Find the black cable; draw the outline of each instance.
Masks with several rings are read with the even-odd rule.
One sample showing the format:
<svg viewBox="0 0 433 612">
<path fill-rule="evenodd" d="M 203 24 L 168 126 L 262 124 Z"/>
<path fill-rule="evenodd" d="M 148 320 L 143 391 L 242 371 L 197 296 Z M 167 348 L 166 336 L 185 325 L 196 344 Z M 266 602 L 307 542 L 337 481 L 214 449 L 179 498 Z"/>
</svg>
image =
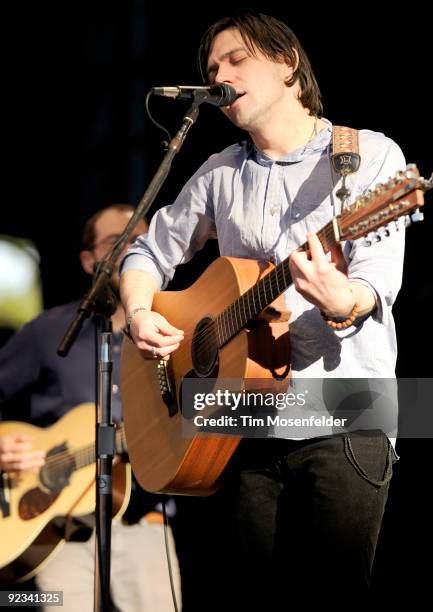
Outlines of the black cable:
<svg viewBox="0 0 433 612">
<path fill-rule="evenodd" d="M 150 90 L 147 95 L 145 101 L 146 112 L 147 112 L 149 118 L 154 124 L 157 127 L 162 131 L 168 136 L 168 140 L 163 140 L 162 143 L 163 147 L 165 151 L 167 150 L 170 142 L 171 142 L 172 138 L 168 130 L 163 126 L 156 121 L 151 114 L 149 107 L 149 99 L 152 94 L 152 90 Z"/>
</svg>

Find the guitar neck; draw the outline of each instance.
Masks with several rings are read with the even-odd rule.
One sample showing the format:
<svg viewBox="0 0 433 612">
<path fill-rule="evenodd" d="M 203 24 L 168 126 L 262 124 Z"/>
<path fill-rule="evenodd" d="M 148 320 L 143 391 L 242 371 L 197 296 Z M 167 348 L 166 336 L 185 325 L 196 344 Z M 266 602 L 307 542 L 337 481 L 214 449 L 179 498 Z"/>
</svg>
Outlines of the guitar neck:
<svg viewBox="0 0 433 612">
<path fill-rule="evenodd" d="M 400 171 L 385 184 L 376 184 L 374 191 L 369 192 L 347 208 L 339 215 L 335 217 L 317 233 L 317 235 L 326 254 L 342 240 L 354 240 L 375 231 L 378 238 L 377 230 L 395 220 L 412 212 L 412 221 L 420 221 L 423 217 L 418 208 L 424 205 L 423 192 L 433 188 L 433 178 L 427 181 L 421 177 L 415 165 L 409 164 L 405 172 Z M 215 318 L 215 323 L 219 349 L 225 344 L 275 300 L 292 284 L 288 257 L 274 268 Z M 307 250 L 309 245 L 305 242 L 299 249 Z"/>
<path fill-rule="evenodd" d="M 217 330 L 217 336 L 219 340 L 219 349 L 223 346 L 252 320 L 289 288 L 292 283 L 289 265 L 289 257 L 287 257 L 254 285 L 217 316 L 216 320 Z M 338 243 L 334 229 L 335 218 L 316 234 L 319 239 L 325 252 L 329 252 Z M 302 250 L 308 250 L 308 243 L 306 242 L 298 248 Z"/>
</svg>

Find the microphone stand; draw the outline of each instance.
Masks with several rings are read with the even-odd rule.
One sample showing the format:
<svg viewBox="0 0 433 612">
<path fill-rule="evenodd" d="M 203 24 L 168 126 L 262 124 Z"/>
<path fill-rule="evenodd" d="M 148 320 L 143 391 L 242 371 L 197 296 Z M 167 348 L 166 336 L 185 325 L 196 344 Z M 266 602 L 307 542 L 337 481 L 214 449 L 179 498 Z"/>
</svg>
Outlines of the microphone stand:
<svg viewBox="0 0 433 612">
<path fill-rule="evenodd" d="M 118 258 L 124 249 L 137 223 L 144 217 L 168 176 L 174 156 L 178 153 L 190 128 L 195 122 L 198 116 L 200 103 L 206 100 L 199 93 L 183 118 L 181 127 L 169 144 L 166 154 L 120 238 L 97 268 L 92 286 L 81 301 L 74 319 L 69 326 L 57 350 L 58 356 L 66 357 L 81 329 L 85 319 L 97 310 L 104 322 L 102 326 L 102 341 L 100 351 L 101 358 L 98 369 L 99 408 L 96 429 L 97 484 L 96 489 L 96 550 L 99 554 L 95 554 L 95 585 L 94 608 L 95 612 L 109 612 L 111 523 L 112 489 L 112 460 L 115 452 L 114 427 L 111 421 L 111 315 L 115 312 L 108 307 L 107 289 Z"/>
</svg>

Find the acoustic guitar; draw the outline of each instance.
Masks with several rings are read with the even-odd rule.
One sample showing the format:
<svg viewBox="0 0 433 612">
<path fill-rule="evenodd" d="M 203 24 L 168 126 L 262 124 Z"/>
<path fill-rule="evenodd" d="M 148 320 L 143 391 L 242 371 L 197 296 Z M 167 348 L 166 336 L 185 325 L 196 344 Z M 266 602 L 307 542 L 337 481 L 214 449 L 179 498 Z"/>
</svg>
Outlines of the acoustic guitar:
<svg viewBox="0 0 433 612">
<path fill-rule="evenodd" d="M 65 544 L 65 523 L 67 531 L 73 517 L 85 516 L 95 511 L 95 407 L 91 403 L 78 405 L 49 428 L 41 428 L 22 422 L 8 421 L 0 423 L 0 436 L 20 433 L 32 436 L 33 450 L 46 450 L 46 461 L 38 473 L 27 471 L 20 474 L 1 472 L 0 477 L 0 584 L 28 580 Z M 113 517 L 121 516 L 129 503 L 131 487 L 131 465 L 122 461 L 120 455 L 126 453 L 125 429 L 121 426 L 116 431 L 116 455 L 113 462 Z"/>
<path fill-rule="evenodd" d="M 290 371 L 288 313 L 284 311 L 283 293 L 292 283 L 288 258 L 277 265 L 252 260 L 221 257 L 212 263 L 198 280 L 187 290 L 176 292 L 160 292 L 155 295 L 152 308 L 186 333 L 178 350 L 171 355 L 169 362 L 145 360 L 130 340 L 124 339 L 121 370 L 122 396 L 128 452 L 135 475 L 141 486 L 148 491 L 179 494 L 210 495 L 217 489 L 220 476 L 240 441 L 240 436 L 211 434 L 197 426 L 190 437 L 185 436 L 182 399 L 182 391 L 189 378 L 211 381 L 210 393 L 223 388 L 226 380 L 241 380 L 237 391 L 247 390 L 251 381 L 267 379 L 266 386 L 280 390 L 287 387 Z M 317 235 L 325 251 L 329 251 L 341 241 L 352 240 L 372 234 L 371 240 L 380 240 L 388 234 L 387 224 L 411 213 L 414 221 L 422 219 L 419 209 L 424 203 L 423 192 L 433 187 L 433 183 L 420 177 L 416 166 L 410 165 L 387 183 L 379 185 L 331 220 Z M 299 248 L 307 250 L 307 242 Z"/>
</svg>

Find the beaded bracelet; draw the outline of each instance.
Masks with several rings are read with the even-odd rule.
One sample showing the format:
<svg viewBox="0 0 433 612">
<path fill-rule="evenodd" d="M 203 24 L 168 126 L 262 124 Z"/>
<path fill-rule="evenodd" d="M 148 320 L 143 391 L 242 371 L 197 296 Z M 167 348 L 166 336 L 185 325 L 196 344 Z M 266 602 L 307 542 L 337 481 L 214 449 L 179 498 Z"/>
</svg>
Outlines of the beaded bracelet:
<svg viewBox="0 0 433 612">
<path fill-rule="evenodd" d="M 360 307 L 356 301 L 351 312 L 346 320 L 339 322 L 333 321 L 335 320 L 330 319 L 321 311 L 322 317 L 327 325 L 334 329 L 345 329 L 351 326 L 357 317 L 359 313 Z"/>
</svg>

